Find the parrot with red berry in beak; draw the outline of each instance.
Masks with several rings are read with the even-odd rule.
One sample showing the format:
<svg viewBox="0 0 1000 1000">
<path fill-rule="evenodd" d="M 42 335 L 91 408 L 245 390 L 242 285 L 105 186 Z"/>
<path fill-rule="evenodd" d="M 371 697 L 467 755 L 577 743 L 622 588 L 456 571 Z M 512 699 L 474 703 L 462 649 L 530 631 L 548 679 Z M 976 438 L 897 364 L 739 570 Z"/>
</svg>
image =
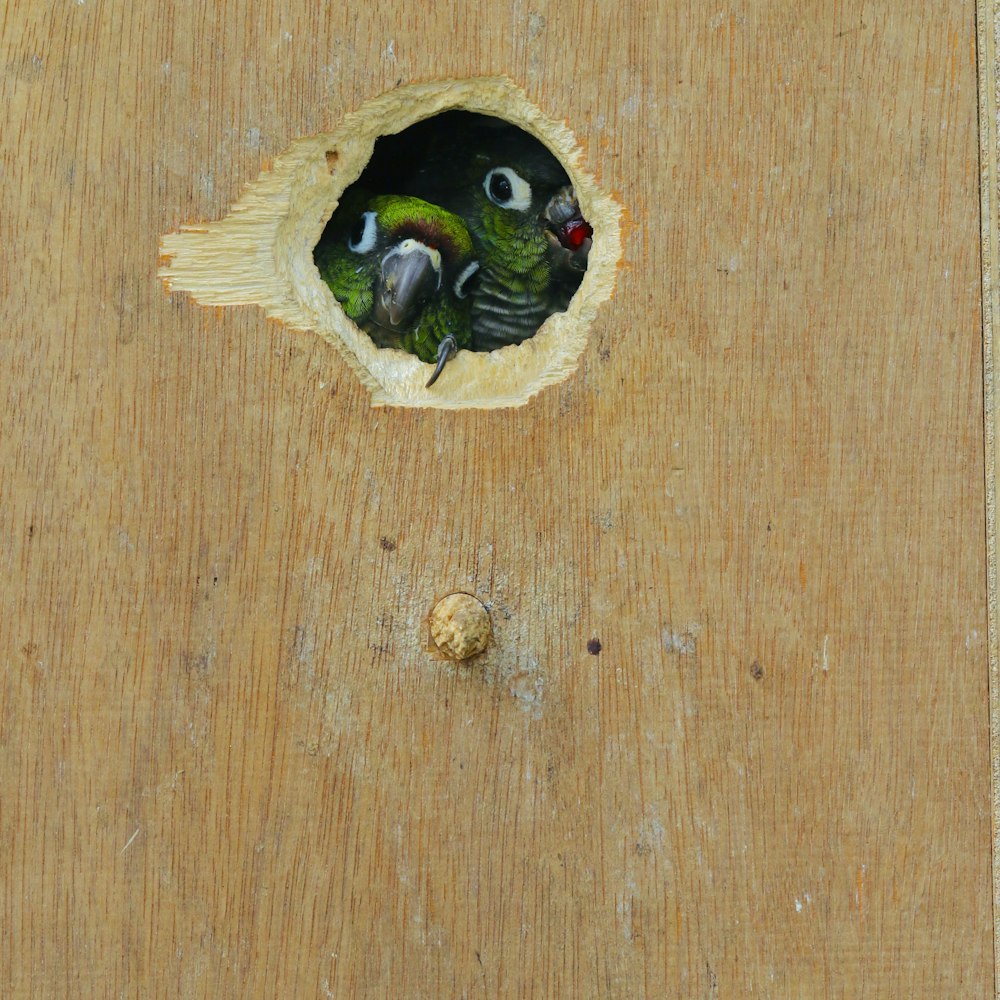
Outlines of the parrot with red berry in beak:
<svg viewBox="0 0 1000 1000">
<path fill-rule="evenodd" d="M 434 385 L 451 356 L 472 343 L 470 283 L 479 267 L 468 230 L 461 219 L 442 208 L 415 197 L 388 195 L 368 198 L 357 193 L 337 208 L 314 251 L 314 260 L 320 274 L 346 313 L 380 348 L 398 348 L 436 366 L 426 386 Z"/>
<path fill-rule="evenodd" d="M 426 161 L 416 169 L 409 187 L 412 192 L 457 214 L 467 226 L 480 267 L 471 291 L 472 350 L 487 351 L 522 342 L 533 335 L 551 313 L 565 310 L 585 273 L 592 229 L 582 217 L 572 186 L 557 158 L 538 140 L 518 128 L 485 116 L 462 114 L 464 121 L 461 153 L 444 141 L 432 141 Z M 447 138 L 447 126 L 440 123 L 444 115 L 434 120 L 442 138 Z"/>
</svg>

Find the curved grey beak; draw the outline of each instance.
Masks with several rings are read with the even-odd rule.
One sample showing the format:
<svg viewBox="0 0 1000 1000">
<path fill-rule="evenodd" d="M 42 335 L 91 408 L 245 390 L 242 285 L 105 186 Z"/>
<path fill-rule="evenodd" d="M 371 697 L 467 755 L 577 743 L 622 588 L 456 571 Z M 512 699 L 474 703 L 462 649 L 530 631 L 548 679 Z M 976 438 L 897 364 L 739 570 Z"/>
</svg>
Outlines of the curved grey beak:
<svg viewBox="0 0 1000 1000">
<path fill-rule="evenodd" d="M 416 240 L 408 239 L 388 251 L 382 261 L 380 282 L 375 297 L 375 318 L 380 325 L 396 329 L 409 322 L 422 304 L 436 291 L 440 283 L 440 255 Z"/>
</svg>

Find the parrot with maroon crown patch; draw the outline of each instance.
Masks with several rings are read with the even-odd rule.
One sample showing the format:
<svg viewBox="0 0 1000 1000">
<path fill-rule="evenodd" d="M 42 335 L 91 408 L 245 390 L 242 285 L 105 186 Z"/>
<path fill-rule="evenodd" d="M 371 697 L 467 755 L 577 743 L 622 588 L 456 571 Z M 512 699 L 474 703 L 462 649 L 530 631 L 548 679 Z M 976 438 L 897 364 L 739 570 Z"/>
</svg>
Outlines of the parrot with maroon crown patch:
<svg viewBox="0 0 1000 1000">
<path fill-rule="evenodd" d="M 398 348 L 436 366 L 426 386 L 432 386 L 454 353 L 471 345 L 471 289 L 479 266 L 469 233 L 462 219 L 445 209 L 416 197 L 399 195 L 366 196 L 356 192 L 338 206 L 315 249 L 314 260 L 320 274 L 346 313 L 381 348 Z"/>
</svg>

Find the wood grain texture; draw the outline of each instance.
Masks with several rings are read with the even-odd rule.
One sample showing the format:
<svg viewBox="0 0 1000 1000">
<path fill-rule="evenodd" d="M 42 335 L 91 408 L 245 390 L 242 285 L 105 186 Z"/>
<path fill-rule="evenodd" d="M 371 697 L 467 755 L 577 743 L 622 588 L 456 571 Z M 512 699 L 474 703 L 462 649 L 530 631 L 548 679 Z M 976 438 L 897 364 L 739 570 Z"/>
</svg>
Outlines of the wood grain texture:
<svg viewBox="0 0 1000 1000">
<path fill-rule="evenodd" d="M 997 859 L 1000 854 L 1000 640 L 998 636 L 998 595 L 1000 584 L 998 577 L 996 512 L 999 435 L 997 424 L 997 319 L 1000 314 L 1000 274 L 998 268 L 997 248 L 1000 243 L 1000 212 L 998 178 L 1000 174 L 1000 137 L 997 126 L 1000 109 L 1000 62 L 997 43 L 1000 36 L 1000 6 L 993 0 L 979 0 L 977 7 L 977 36 L 979 79 L 981 265 L 984 366 L 986 537 L 988 593 L 988 645 L 990 688 L 990 721 L 992 805 L 993 813 L 993 889 L 995 982 L 998 996 L 1000 992 L 1000 866 Z"/>
<path fill-rule="evenodd" d="M 974 4 L 928 0 L 919 15 L 890 2 L 584 5 L 467 3 L 449 11 L 393 2 L 348 8 L 291 1 L 33 5 L 19 0 L 0 12 L 3 258 L 0 393 L 0 994 L 5 996 L 354 997 L 985 997 L 992 989 L 988 685 Z M 316 336 L 279 327 L 253 308 L 205 309 L 163 290 L 156 276 L 159 234 L 222 214 L 269 160 L 398 82 L 506 73 L 583 142 L 585 167 L 629 209 L 625 269 L 573 377 L 517 411 L 376 411 L 339 355 Z M 449 666 L 426 653 L 426 614 L 440 596 L 460 588 L 490 603 L 495 643 L 474 668 Z"/>
</svg>

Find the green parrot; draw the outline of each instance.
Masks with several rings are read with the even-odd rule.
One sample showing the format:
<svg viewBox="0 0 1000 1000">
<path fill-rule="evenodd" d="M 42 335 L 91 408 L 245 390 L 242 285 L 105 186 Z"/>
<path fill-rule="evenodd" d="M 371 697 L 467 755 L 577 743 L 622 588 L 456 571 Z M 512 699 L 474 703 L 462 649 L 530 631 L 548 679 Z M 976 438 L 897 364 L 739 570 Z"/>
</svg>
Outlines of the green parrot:
<svg viewBox="0 0 1000 1000">
<path fill-rule="evenodd" d="M 489 351 L 530 338 L 551 313 L 565 310 L 585 271 L 592 230 L 582 217 L 570 181 L 555 156 L 539 141 L 519 128 L 489 117 L 453 111 L 424 122 L 424 162 L 415 171 L 406 189 L 459 215 L 468 227 L 481 268 L 472 292 L 472 350 Z"/>
<path fill-rule="evenodd" d="M 412 196 L 390 195 L 370 197 L 358 192 L 350 193 L 334 213 L 313 254 L 319 273 L 349 316 L 380 347 L 399 348 L 437 366 L 426 386 L 434 384 L 450 357 L 471 343 L 471 316 L 470 281 L 479 268 L 468 231 L 461 219 L 440 207 Z"/>
</svg>

